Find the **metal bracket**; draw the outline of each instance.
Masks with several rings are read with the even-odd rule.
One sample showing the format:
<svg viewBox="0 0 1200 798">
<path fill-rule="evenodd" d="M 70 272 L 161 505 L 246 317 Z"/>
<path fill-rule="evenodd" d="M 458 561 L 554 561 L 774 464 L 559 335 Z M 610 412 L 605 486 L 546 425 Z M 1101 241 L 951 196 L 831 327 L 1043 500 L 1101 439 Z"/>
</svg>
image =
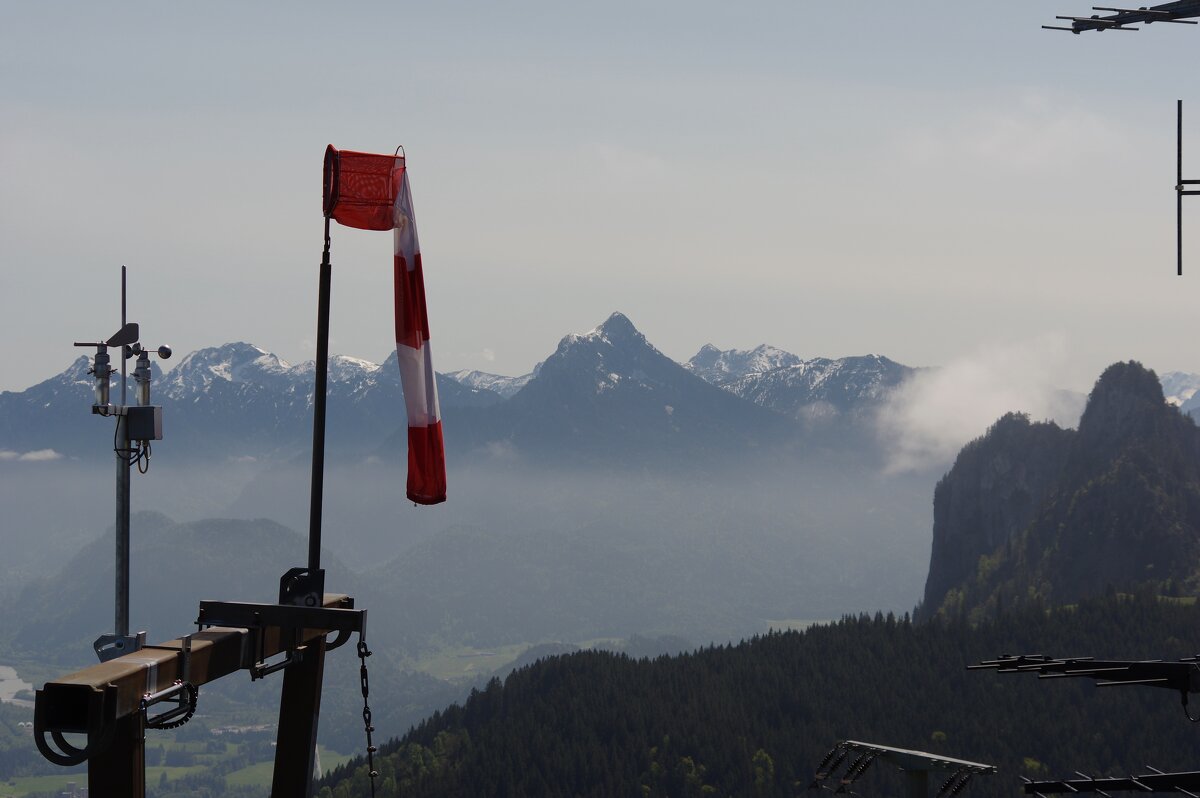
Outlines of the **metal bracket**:
<svg viewBox="0 0 1200 798">
<path fill-rule="evenodd" d="M 145 645 L 147 633 L 140 630 L 135 636 L 123 636 L 110 633 L 102 635 L 94 641 L 93 648 L 101 662 L 106 662 L 121 656 L 141 650 Z"/>
<path fill-rule="evenodd" d="M 110 685 L 104 690 L 91 693 L 88 698 L 87 709 L 84 718 L 72 713 L 64 717 L 57 712 L 60 708 L 48 706 L 48 702 L 41 700 L 35 701 L 34 737 L 37 748 L 47 760 L 60 766 L 74 766 L 82 763 L 94 754 L 107 748 L 111 742 L 116 720 L 114 716 L 117 688 Z M 78 748 L 65 739 L 64 732 L 85 733 L 88 741 L 83 748 Z M 45 739 L 48 730 L 58 749 L 52 749 Z M 38 691 L 40 700 L 42 691 Z"/>
<path fill-rule="evenodd" d="M 202 628 L 215 626 L 257 629 L 274 627 L 288 633 L 307 629 L 311 630 L 365 632 L 366 609 L 323 607 L 308 607 L 264 603 L 205 601 L 200 602 L 197 624 Z"/>
<path fill-rule="evenodd" d="M 201 601 L 197 623 L 200 628 L 216 626 L 251 629 L 255 638 L 250 650 L 254 652 L 252 661 L 243 664 L 250 672 L 253 681 L 284 669 L 302 660 L 304 647 L 301 642 L 307 638 L 305 632 L 319 631 L 325 634 L 338 632 L 333 645 L 342 645 L 353 632 L 365 633 L 366 611 L 349 608 L 209 601 Z M 279 645 L 273 650 L 283 650 L 287 656 L 282 660 L 268 665 L 262 654 L 266 647 L 267 632 L 277 636 Z"/>
<path fill-rule="evenodd" d="M 304 647 L 302 646 L 287 652 L 282 660 L 268 665 L 265 661 L 256 662 L 250 669 L 252 681 L 264 678 L 269 675 L 281 671 L 304 660 Z"/>
<path fill-rule="evenodd" d="M 280 579 L 279 598 L 279 604 L 294 605 L 310 607 L 321 607 L 324 590 L 324 581 L 325 573 L 323 569 L 317 569 L 313 571 L 307 568 L 296 567 L 288 570 Z"/>
</svg>

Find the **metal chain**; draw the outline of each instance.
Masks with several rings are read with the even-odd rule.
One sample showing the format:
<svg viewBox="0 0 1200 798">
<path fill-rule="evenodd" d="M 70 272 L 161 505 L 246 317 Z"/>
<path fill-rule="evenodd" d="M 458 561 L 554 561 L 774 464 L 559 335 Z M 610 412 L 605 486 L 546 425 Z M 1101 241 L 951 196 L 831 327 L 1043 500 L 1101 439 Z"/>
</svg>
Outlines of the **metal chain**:
<svg viewBox="0 0 1200 798">
<path fill-rule="evenodd" d="M 377 750 L 372 741 L 372 734 L 374 730 L 372 723 L 372 712 L 368 703 L 369 691 L 369 684 L 366 658 L 373 654 L 368 648 L 364 638 L 360 632 L 360 637 L 357 647 L 360 663 L 360 683 L 364 704 L 362 713 L 367 745 L 367 758 L 372 798 L 376 796 L 376 779 L 379 774 L 375 768 L 373 756 Z"/>
</svg>

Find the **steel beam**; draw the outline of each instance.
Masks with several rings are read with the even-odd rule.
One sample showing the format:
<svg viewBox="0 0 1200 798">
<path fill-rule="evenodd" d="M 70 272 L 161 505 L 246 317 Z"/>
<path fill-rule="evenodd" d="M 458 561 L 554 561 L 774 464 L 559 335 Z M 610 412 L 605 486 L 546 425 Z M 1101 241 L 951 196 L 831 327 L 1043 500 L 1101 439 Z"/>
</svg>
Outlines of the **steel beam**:
<svg viewBox="0 0 1200 798">
<path fill-rule="evenodd" d="M 270 626 L 213 627 L 134 652 L 52 680 L 35 693 L 35 738 L 42 753 L 55 761 L 44 746 L 47 733 L 58 742 L 64 733 L 88 734 L 87 749 L 89 757 L 113 742 L 121 733 L 116 722 L 142 712 L 142 698 L 173 686 L 177 680 L 184 680 L 197 687 L 243 669 L 253 668 L 267 658 L 324 639 L 325 635 L 342 627 L 331 629 Z M 350 611 L 354 600 L 343 594 L 324 594 L 324 608 L 288 608 L 299 612 Z M 273 619 L 279 609 L 276 605 L 263 605 L 272 608 Z M 365 610 L 347 614 L 365 616 Z M 336 615 L 340 623 L 346 615 Z"/>
</svg>

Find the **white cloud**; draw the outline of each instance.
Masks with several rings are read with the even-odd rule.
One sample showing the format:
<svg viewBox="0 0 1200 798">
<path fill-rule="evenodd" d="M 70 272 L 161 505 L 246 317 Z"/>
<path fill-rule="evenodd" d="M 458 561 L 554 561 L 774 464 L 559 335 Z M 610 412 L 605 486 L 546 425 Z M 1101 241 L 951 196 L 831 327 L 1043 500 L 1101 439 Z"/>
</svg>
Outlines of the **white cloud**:
<svg viewBox="0 0 1200 798">
<path fill-rule="evenodd" d="M 948 161 L 965 161 L 984 171 L 1013 170 L 1024 172 L 1073 168 L 1119 152 L 1128 146 L 1131 133 L 1114 120 L 1039 92 L 1028 92 L 1006 99 L 996 99 L 987 107 L 970 109 L 957 118 L 935 120 L 929 124 L 910 128 L 901 134 L 898 148 L 913 162 L 928 164 L 944 164 Z"/>
<path fill-rule="evenodd" d="M 1051 419 L 1065 426 L 1075 426 L 1082 410 L 1083 397 L 1063 390 L 1060 386 L 1071 383 L 1068 377 L 1071 367 L 1064 339 L 1057 335 L 1047 335 L 1024 342 L 988 347 L 941 367 L 922 372 L 901 387 L 879 414 L 879 433 L 888 451 L 888 470 L 895 472 L 948 466 L 964 444 L 984 434 L 990 425 L 1007 412 L 1026 412 L 1034 421 Z"/>
<path fill-rule="evenodd" d="M 9 450 L 0 450 L 0 461 L 10 461 L 18 459 L 19 453 Z"/>
<path fill-rule="evenodd" d="M 64 456 L 52 449 L 43 449 L 26 452 L 20 455 L 16 459 L 21 462 L 46 462 L 60 459 Z"/>
</svg>

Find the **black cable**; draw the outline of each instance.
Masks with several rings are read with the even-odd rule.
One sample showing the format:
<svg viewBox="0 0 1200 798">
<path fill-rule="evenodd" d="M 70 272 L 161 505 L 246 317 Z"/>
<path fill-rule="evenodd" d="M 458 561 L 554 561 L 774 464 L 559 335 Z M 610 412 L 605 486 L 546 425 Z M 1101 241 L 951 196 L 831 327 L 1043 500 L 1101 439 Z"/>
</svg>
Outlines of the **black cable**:
<svg viewBox="0 0 1200 798">
<path fill-rule="evenodd" d="M 1200 723 L 1200 717 L 1192 717 L 1188 709 L 1188 694 L 1186 690 L 1181 690 L 1181 701 L 1185 715 L 1190 722 L 1195 723 Z"/>
<path fill-rule="evenodd" d="M 118 425 L 114 429 L 113 450 L 116 455 L 124 460 L 127 464 L 131 466 L 136 462 L 134 457 L 137 453 L 137 449 L 121 448 L 118 443 L 118 432 L 120 425 L 118 421 Z"/>
</svg>

